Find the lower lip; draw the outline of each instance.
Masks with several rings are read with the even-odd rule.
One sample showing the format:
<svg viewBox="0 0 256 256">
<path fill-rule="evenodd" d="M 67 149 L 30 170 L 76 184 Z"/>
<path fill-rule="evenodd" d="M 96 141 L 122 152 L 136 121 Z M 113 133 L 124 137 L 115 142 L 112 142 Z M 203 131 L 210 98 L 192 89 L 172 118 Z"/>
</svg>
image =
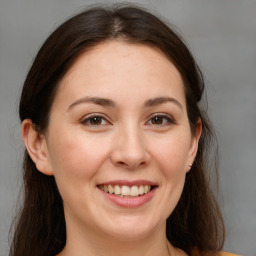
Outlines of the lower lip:
<svg viewBox="0 0 256 256">
<path fill-rule="evenodd" d="M 115 204 L 122 207 L 131 208 L 139 207 L 145 204 L 151 200 L 152 199 L 155 192 L 156 188 L 153 188 L 149 193 L 142 195 L 138 197 L 130 198 L 123 198 L 118 196 L 114 194 L 110 194 L 99 189 L 103 194 L 106 198 Z"/>
</svg>

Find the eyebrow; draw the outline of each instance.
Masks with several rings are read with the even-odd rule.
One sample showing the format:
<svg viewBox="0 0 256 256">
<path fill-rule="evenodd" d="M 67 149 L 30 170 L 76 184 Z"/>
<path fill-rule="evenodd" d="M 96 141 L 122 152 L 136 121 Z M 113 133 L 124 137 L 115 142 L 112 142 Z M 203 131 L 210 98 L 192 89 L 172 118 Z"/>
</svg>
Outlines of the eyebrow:
<svg viewBox="0 0 256 256">
<path fill-rule="evenodd" d="M 169 102 L 171 102 L 175 104 L 180 108 L 183 110 L 183 108 L 180 102 L 177 100 L 171 97 L 156 97 L 158 98 L 148 99 L 144 104 L 144 106 L 149 107 L 157 105 L 162 104 Z"/>
<path fill-rule="evenodd" d="M 104 98 L 95 97 L 91 97 L 87 96 L 88 97 L 84 97 L 79 99 L 74 102 L 68 107 L 67 111 L 69 111 L 75 106 L 82 103 L 92 103 L 103 106 L 116 107 L 116 104 L 112 100 Z"/>
<path fill-rule="evenodd" d="M 68 108 L 67 111 L 69 111 L 75 106 L 82 103 L 93 103 L 98 105 L 112 107 L 116 107 L 116 105 L 114 101 L 106 98 L 94 97 L 93 97 L 88 96 L 81 98 L 72 103 Z M 169 102 L 171 102 L 175 104 L 180 108 L 183 110 L 183 108 L 180 102 L 177 100 L 171 97 L 157 97 L 155 98 L 149 99 L 145 101 L 144 106 L 146 107 L 150 107 L 162 104 Z"/>
</svg>

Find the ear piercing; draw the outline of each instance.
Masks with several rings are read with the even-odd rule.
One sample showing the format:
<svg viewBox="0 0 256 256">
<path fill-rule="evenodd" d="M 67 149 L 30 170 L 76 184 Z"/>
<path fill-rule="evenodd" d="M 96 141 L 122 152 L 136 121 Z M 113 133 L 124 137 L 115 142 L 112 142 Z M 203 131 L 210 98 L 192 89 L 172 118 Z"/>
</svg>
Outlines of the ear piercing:
<svg viewBox="0 0 256 256">
<path fill-rule="evenodd" d="M 189 166 L 192 167 L 192 164 L 190 162 Z"/>
</svg>

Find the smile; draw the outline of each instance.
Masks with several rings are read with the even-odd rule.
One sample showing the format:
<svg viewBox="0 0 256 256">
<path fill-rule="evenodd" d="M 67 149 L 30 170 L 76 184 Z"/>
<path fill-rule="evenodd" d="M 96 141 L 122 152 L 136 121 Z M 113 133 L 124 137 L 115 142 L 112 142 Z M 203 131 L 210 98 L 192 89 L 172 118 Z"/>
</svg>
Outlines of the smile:
<svg viewBox="0 0 256 256">
<path fill-rule="evenodd" d="M 103 191 L 110 194 L 113 194 L 120 197 L 125 198 L 129 198 L 141 196 L 149 193 L 153 187 L 150 185 L 135 185 L 131 186 L 123 185 L 114 185 L 108 184 L 110 185 L 99 185 L 98 188 Z"/>
</svg>

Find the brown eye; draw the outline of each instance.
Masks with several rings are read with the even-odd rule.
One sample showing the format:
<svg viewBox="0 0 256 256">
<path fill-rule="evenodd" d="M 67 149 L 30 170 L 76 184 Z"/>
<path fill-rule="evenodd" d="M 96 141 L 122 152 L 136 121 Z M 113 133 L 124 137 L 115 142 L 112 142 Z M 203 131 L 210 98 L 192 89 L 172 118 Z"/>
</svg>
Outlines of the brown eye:
<svg viewBox="0 0 256 256">
<path fill-rule="evenodd" d="M 162 124 L 163 122 L 163 117 L 159 116 L 156 116 L 151 119 L 152 120 L 152 124 Z"/>
<path fill-rule="evenodd" d="M 169 115 L 159 114 L 160 115 L 156 115 L 152 117 L 151 117 L 147 123 L 149 125 L 159 126 L 159 127 L 171 125 L 176 123 L 175 122 Z"/>
<path fill-rule="evenodd" d="M 83 125 L 92 126 L 100 126 L 108 124 L 108 122 L 104 117 L 100 116 L 90 116 L 88 117 L 83 119 L 81 122 Z"/>
<path fill-rule="evenodd" d="M 102 122 L 102 118 L 100 117 L 93 117 L 88 120 L 91 125 L 100 125 Z"/>
</svg>

